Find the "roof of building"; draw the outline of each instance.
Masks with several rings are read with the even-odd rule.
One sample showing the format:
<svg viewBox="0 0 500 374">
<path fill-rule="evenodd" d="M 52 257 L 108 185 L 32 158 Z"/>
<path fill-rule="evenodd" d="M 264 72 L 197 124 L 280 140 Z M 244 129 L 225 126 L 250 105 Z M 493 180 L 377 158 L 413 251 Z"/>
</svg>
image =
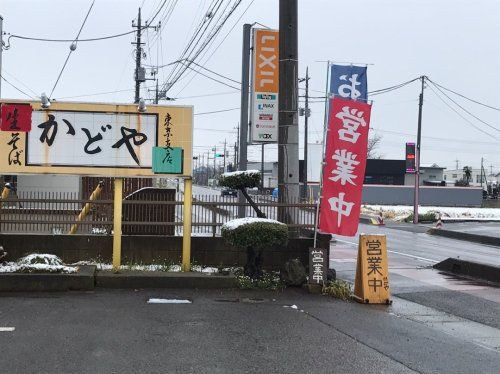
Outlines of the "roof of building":
<svg viewBox="0 0 500 374">
<path fill-rule="evenodd" d="M 427 164 L 420 163 L 420 168 L 427 168 L 442 169 L 446 169 L 446 167 L 441 167 L 435 163 Z"/>
</svg>

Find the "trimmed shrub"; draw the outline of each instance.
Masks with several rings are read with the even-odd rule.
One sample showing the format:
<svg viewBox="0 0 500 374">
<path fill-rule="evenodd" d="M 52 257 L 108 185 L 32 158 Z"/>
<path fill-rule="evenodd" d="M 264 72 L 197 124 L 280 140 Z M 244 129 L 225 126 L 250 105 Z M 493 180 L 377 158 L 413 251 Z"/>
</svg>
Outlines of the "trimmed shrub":
<svg viewBox="0 0 500 374">
<path fill-rule="evenodd" d="M 222 226 L 221 234 L 228 242 L 234 246 L 245 248 L 251 247 L 255 249 L 260 250 L 276 246 L 285 246 L 288 242 L 288 229 L 286 225 L 277 221 L 269 219 L 262 219 L 247 217 L 230 221 Z"/>
<path fill-rule="evenodd" d="M 240 171 L 225 173 L 219 177 L 219 186 L 227 187 L 233 189 L 237 189 L 252 188 L 260 186 L 260 181 L 261 175 L 259 171 L 255 170 L 249 170 L 247 171 Z"/>
<path fill-rule="evenodd" d="M 288 229 L 286 225 L 280 222 L 271 219 L 247 217 L 230 221 L 223 225 L 221 231 L 222 237 L 233 246 L 247 249 L 247 262 L 244 268 L 245 275 L 254 278 L 262 276 L 262 251 L 277 246 L 285 246 L 288 242 Z"/>
</svg>

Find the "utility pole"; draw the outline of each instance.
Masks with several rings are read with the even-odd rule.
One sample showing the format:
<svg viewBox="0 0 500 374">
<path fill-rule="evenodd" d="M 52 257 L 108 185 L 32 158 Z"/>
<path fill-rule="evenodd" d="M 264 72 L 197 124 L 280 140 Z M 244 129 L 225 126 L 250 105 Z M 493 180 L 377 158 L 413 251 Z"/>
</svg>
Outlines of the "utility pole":
<svg viewBox="0 0 500 374">
<path fill-rule="evenodd" d="M 484 170 L 483 165 L 483 156 L 481 159 L 481 166 L 480 175 L 481 185 L 481 189 L 483 186 L 483 168 Z"/>
<path fill-rule="evenodd" d="M 207 165 L 206 169 L 207 185 L 206 183 L 207 187 L 209 185 L 208 181 L 209 177 L 209 151 L 207 151 Z"/>
<path fill-rule="evenodd" d="M 216 147 L 213 148 L 214 156 L 213 164 L 214 170 L 213 177 L 215 180 L 216 176 Z"/>
<path fill-rule="evenodd" d="M 242 171 L 247 169 L 247 150 L 248 128 L 248 114 L 249 82 L 250 47 L 251 24 L 243 24 L 243 31 L 242 56 L 242 68 L 241 91 L 240 120 L 239 143 L 239 147 L 238 151 L 239 155 L 238 170 Z M 242 193 L 240 191 L 238 194 L 239 199 L 238 200 L 240 204 L 238 207 L 238 217 L 241 218 L 245 217 L 245 212 L 246 208 L 243 204 L 246 200 Z"/>
<path fill-rule="evenodd" d="M 455 160 L 456 164 L 456 170 L 458 170 L 459 160 L 457 159 Z"/>
<path fill-rule="evenodd" d="M 237 170 L 238 150 L 238 146 L 236 141 L 234 144 L 234 157 L 233 170 Z"/>
<path fill-rule="evenodd" d="M 493 166 L 494 165 L 490 164 L 490 175 L 493 175 Z"/>
<path fill-rule="evenodd" d="M 140 83 L 145 81 L 145 71 L 141 67 L 142 48 L 141 37 L 142 30 L 141 15 L 141 10 L 139 7 L 138 13 L 138 17 L 137 24 L 133 23 L 133 27 L 137 28 L 136 38 L 136 42 L 131 44 L 136 44 L 136 55 L 135 80 L 135 94 L 134 103 L 139 103 L 140 97 Z"/>
<path fill-rule="evenodd" d="M 155 95 L 155 99 L 154 103 L 157 104 L 158 104 L 158 99 L 159 99 L 158 95 L 159 91 L 157 90 L 159 90 L 158 83 L 158 79 L 156 79 L 156 86 Z"/>
<path fill-rule="evenodd" d="M 291 203 L 299 199 L 298 120 L 298 78 L 297 74 L 298 62 L 298 36 L 297 25 L 298 17 L 297 0 L 279 0 L 279 7 L 279 116 L 278 139 L 278 177 L 279 199 L 280 203 Z M 280 207 L 278 211 L 278 220 L 284 223 L 294 223 L 295 209 Z"/>
<path fill-rule="evenodd" d="M 413 223 L 418 225 L 418 215 L 419 193 L 419 177 L 420 169 L 421 131 L 422 115 L 425 79 L 425 76 L 421 76 L 421 92 L 419 96 L 419 109 L 418 120 L 417 143 L 415 159 L 415 177 L 414 200 L 414 212 Z"/>
<path fill-rule="evenodd" d="M 227 151 L 226 148 L 227 142 L 225 138 L 224 143 L 224 151 L 223 156 L 224 154 L 223 161 L 223 173 L 227 172 L 226 171 L 226 155 Z"/>
<path fill-rule="evenodd" d="M 310 78 L 308 74 L 308 67 L 306 68 L 305 89 L 305 110 L 304 117 L 305 115 L 304 122 L 304 151 L 303 174 L 303 198 L 307 200 L 307 191 L 308 185 L 307 187 L 308 177 L 308 119 L 310 115 L 309 106 L 309 97 L 308 93 L 309 91 L 309 86 L 308 82 Z"/>
</svg>

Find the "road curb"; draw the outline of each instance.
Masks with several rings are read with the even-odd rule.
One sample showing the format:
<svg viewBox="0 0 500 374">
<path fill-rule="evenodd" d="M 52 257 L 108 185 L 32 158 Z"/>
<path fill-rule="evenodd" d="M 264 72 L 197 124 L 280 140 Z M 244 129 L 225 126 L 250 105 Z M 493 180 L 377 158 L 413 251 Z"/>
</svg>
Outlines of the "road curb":
<svg viewBox="0 0 500 374">
<path fill-rule="evenodd" d="M 151 272 L 129 271 L 125 271 L 118 273 L 114 273 L 111 271 L 98 271 L 95 276 L 95 286 L 102 288 L 127 289 L 162 288 L 175 288 L 208 289 L 222 289 L 237 288 L 236 277 L 231 275 L 225 276 L 191 272 L 187 273 Z"/>
<path fill-rule="evenodd" d="M 80 265 L 78 273 L 74 274 L 44 273 L 0 273 L 0 292 L 43 292 L 66 291 L 89 291 L 94 289 L 96 265 Z"/>
<path fill-rule="evenodd" d="M 491 245 L 496 246 L 500 246 L 500 238 L 482 235 L 467 233 L 456 231 L 439 229 L 431 228 L 426 232 L 431 235 L 441 236 L 449 238 L 467 241 L 483 244 Z"/>
<path fill-rule="evenodd" d="M 454 258 L 449 258 L 434 265 L 433 268 L 455 274 L 462 275 L 474 278 L 477 278 L 491 282 L 500 283 L 500 266 L 496 266 Z"/>
</svg>

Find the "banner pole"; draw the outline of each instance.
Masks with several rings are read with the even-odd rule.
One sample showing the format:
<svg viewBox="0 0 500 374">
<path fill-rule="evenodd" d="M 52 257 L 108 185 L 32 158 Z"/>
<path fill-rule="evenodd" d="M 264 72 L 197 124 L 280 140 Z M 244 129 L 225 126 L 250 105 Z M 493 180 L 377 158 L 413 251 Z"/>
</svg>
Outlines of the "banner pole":
<svg viewBox="0 0 500 374">
<path fill-rule="evenodd" d="M 316 248 L 317 240 L 317 235 L 319 219 L 319 214 L 320 202 L 322 197 L 323 187 L 323 176 L 325 160 L 326 144 L 326 138 L 328 130 L 328 122 L 329 114 L 328 116 L 329 104 L 329 90 L 330 66 L 330 62 L 328 59 L 327 64 L 327 69 L 325 91 L 325 103 L 324 120 L 323 143 L 322 151 L 320 181 L 318 194 L 318 198 L 316 204 L 316 214 L 315 221 L 314 238 L 314 242 L 313 247 Z"/>
</svg>

